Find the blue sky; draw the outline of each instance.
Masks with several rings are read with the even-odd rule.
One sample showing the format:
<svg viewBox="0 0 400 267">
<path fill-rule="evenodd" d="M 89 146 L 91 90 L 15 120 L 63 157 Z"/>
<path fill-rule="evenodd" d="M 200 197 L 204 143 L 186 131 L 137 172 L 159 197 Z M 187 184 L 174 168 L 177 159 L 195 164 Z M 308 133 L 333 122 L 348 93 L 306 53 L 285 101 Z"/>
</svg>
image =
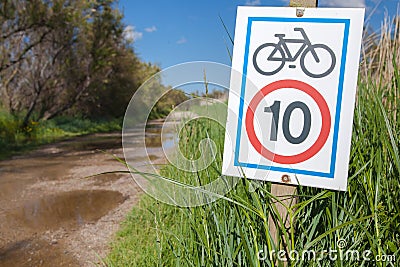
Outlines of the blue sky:
<svg viewBox="0 0 400 267">
<path fill-rule="evenodd" d="M 227 49 L 232 50 L 232 45 L 219 17 L 220 16 L 226 25 L 228 31 L 233 37 L 236 13 L 236 7 L 246 5 L 279 6 L 288 6 L 289 0 L 235 0 L 231 1 L 225 0 L 201 0 L 196 1 L 186 0 L 143 0 L 139 1 L 119 0 L 119 9 L 123 12 L 125 17 L 123 21 L 126 26 L 126 37 L 133 39 L 133 46 L 135 51 L 142 60 L 156 64 L 163 68 L 184 62 L 200 60 L 212 61 L 230 65 L 230 59 Z M 386 13 L 392 17 L 397 13 L 398 0 L 319 0 L 319 7 L 366 7 L 366 23 L 377 29 Z"/>
</svg>

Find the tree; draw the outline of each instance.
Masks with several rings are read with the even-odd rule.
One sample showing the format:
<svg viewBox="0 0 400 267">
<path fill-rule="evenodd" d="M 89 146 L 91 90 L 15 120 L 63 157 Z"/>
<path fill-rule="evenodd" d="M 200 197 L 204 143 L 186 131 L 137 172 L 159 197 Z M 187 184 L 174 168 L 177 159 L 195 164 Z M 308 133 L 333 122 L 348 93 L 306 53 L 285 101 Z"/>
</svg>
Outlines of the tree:
<svg viewBox="0 0 400 267">
<path fill-rule="evenodd" d="M 2 0 L 0 4 L 0 21 L 2 29 L 0 40 L 0 94 L 3 105 L 14 115 L 23 114 L 23 127 L 33 117 L 37 120 L 47 120 L 62 114 L 92 116 L 121 116 L 132 94 L 144 79 L 143 73 L 154 72 L 159 68 L 141 62 L 136 56 L 130 43 L 123 36 L 122 16 L 115 7 L 115 0 L 64 0 L 42 1 Z"/>
</svg>

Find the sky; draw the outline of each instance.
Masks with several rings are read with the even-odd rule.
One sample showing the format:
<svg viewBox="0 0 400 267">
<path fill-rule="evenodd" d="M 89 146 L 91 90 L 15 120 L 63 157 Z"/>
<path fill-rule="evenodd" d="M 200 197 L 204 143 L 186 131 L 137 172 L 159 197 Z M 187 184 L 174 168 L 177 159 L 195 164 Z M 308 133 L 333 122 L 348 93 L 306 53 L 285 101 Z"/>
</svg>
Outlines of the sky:
<svg viewBox="0 0 400 267">
<path fill-rule="evenodd" d="M 141 60 L 155 64 L 164 69 L 177 64 L 192 61 L 211 61 L 230 65 L 230 58 L 228 50 L 232 52 L 232 44 L 229 35 L 233 38 L 235 25 L 236 11 L 237 6 L 251 5 L 256 6 L 288 6 L 289 0 L 180 0 L 119 0 L 118 7 L 124 15 L 125 33 L 126 38 L 133 40 L 132 46 Z M 398 12 L 399 0 L 319 0 L 319 7 L 366 7 L 365 24 L 371 26 L 374 30 L 378 30 L 385 15 L 393 18 Z M 223 29 L 225 24 L 227 31 Z"/>
</svg>

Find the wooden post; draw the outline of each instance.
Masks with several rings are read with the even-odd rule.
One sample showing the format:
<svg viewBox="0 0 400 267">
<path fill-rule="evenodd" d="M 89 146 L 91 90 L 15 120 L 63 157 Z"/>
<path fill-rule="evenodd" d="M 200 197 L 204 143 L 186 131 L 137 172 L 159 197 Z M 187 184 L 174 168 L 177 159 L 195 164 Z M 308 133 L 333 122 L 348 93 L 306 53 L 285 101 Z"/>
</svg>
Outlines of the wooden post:
<svg viewBox="0 0 400 267">
<path fill-rule="evenodd" d="M 280 184 L 271 184 L 271 193 L 276 196 L 280 198 L 285 205 L 290 206 L 296 202 L 296 199 L 292 199 L 297 187 L 296 186 Z M 290 0 L 289 7 L 317 7 L 318 4 L 318 0 Z M 280 215 L 283 219 L 288 218 L 285 222 L 285 227 L 289 227 L 289 219 L 287 215 L 287 211 L 283 205 L 277 203 L 276 206 L 278 211 Z M 276 226 L 274 222 L 270 216 L 269 220 L 269 224 L 271 233 L 274 239 L 275 243 L 277 243 L 277 236 Z M 290 175 L 283 175 L 281 179 L 283 183 L 290 182 Z M 301 12 L 301 16 L 303 15 Z M 288 245 L 290 244 L 285 244 Z"/>
</svg>

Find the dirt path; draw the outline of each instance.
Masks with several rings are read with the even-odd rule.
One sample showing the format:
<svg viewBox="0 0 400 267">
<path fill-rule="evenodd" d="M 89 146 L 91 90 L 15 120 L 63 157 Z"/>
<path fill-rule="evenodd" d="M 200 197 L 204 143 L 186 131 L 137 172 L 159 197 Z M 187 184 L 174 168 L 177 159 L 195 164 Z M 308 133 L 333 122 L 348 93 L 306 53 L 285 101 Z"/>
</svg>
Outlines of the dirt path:
<svg viewBox="0 0 400 267">
<path fill-rule="evenodd" d="M 4 161 L 0 161 L 0 266 L 93 266 L 100 263 L 100 259 L 107 254 L 108 245 L 118 228 L 120 223 L 136 202 L 141 191 L 128 174 L 110 174 L 89 178 L 85 177 L 103 172 L 122 170 L 126 170 L 125 166 L 118 162 L 110 155 L 97 151 L 100 149 L 122 158 L 121 137 L 119 133 L 89 135 L 45 146 L 35 151 Z M 143 164 L 146 154 L 139 149 L 134 156 L 138 165 Z M 151 157 L 156 158 L 160 155 L 159 143 L 154 139 L 154 150 L 150 149 Z"/>
</svg>

